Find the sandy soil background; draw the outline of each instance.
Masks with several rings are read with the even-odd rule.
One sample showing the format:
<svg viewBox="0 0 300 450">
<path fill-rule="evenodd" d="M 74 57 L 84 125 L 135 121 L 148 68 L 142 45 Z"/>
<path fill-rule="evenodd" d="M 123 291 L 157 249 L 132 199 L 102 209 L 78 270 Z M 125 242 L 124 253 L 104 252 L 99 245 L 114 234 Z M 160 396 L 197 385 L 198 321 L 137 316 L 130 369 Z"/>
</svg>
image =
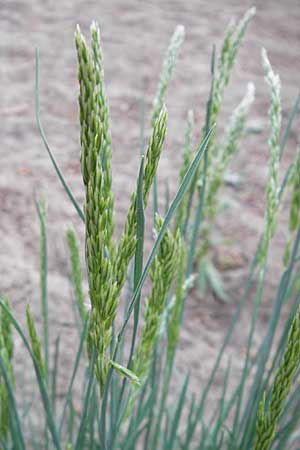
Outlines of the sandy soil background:
<svg viewBox="0 0 300 450">
<path fill-rule="evenodd" d="M 73 359 L 76 334 L 70 300 L 66 247 L 64 236 L 66 226 L 72 222 L 84 243 L 82 225 L 68 201 L 54 172 L 37 131 L 34 116 L 34 47 L 40 48 L 40 79 L 41 115 L 48 139 L 75 195 L 82 204 L 83 192 L 79 162 L 79 134 L 77 100 L 76 59 L 73 34 L 77 22 L 86 34 L 91 20 L 97 19 L 101 24 L 107 89 L 112 119 L 114 188 L 115 193 L 117 234 L 120 232 L 137 173 L 139 144 L 139 104 L 141 97 L 145 98 L 147 127 L 165 49 L 176 24 L 181 23 L 186 27 L 186 38 L 167 100 L 169 115 L 168 136 L 159 171 L 159 180 L 168 179 L 173 194 L 176 188 L 184 130 L 184 119 L 189 108 L 194 108 L 196 121 L 196 139 L 200 138 L 209 86 L 209 61 L 212 44 L 220 45 L 225 27 L 232 16 L 240 16 L 252 3 L 247 0 L 137 1 L 30 0 L 0 0 L 0 110 L 1 164 L 0 187 L 0 292 L 8 295 L 19 319 L 23 322 L 26 301 L 30 303 L 40 325 L 39 286 L 39 227 L 33 199 L 35 194 L 46 193 L 48 205 L 49 278 L 48 284 L 52 342 L 58 333 L 62 334 L 63 369 L 60 373 L 60 393 L 64 394 L 64 381 L 69 374 Z M 233 268 L 223 273 L 231 300 L 230 304 L 220 306 L 211 295 L 201 299 L 195 292 L 189 297 L 177 360 L 179 367 L 192 370 L 192 389 L 200 391 L 220 345 L 241 290 L 263 225 L 264 205 L 264 190 L 267 172 L 267 112 L 269 102 L 261 64 L 261 47 L 267 48 L 274 69 L 281 75 L 284 125 L 299 88 L 300 58 L 300 0 L 280 2 L 269 0 L 256 0 L 257 14 L 248 30 L 226 96 L 221 119 L 221 125 L 242 97 L 248 81 L 255 82 L 257 95 L 248 121 L 264 131 L 247 137 L 241 144 L 240 152 L 230 170 L 242 177 L 239 189 L 227 188 L 223 191 L 232 205 L 219 216 L 215 232 L 220 244 L 214 255 L 221 267 L 231 257 Z M 256 340 L 260 342 L 276 289 L 283 246 L 287 235 L 286 220 L 283 220 L 275 239 L 270 261 L 270 268 Z M 252 303 L 249 298 L 236 338 L 229 349 L 233 357 L 232 384 L 239 373 Z M 32 373 L 23 369 L 26 358 L 16 339 L 17 372 L 29 381 Z M 295 151 L 296 133 L 292 132 L 282 167 L 287 167 Z M 216 381 L 215 400 L 223 377 L 222 369 Z"/>
</svg>

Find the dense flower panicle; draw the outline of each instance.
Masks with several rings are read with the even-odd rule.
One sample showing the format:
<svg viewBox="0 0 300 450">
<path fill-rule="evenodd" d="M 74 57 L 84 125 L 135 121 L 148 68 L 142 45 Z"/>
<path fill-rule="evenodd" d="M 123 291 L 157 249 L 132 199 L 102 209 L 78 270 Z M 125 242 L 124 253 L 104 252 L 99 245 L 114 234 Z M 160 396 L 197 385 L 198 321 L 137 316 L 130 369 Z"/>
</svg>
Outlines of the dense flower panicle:
<svg viewBox="0 0 300 450">
<path fill-rule="evenodd" d="M 103 191 L 106 198 L 109 198 L 107 215 L 110 221 L 108 241 L 109 241 L 110 252 L 113 252 L 113 245 L 111 241 L 113 232 L 113 210 L 114 200 L 112 190 L 112 182 L 111 159 L 112 155 L 111 138 L 109 125 L 110 121 L 108 104 L 106 100 L 104 81 L 103 61 L 99 25 L 94 21 L 91 26 L 91 45 L 94 62 L 96 83 L 96 88 L 95 92 L 97 105 L 99 109 L 98 112 L 101 121 L 103 138 L 101 143 L 100 154 L 101 165 L 103 169 Z"/>
<path fill-rule="evenodd" d="M 218 156 L 215 163 L 213 165 L 211 176 L 207 190 L 205 210 L 205 216 L 211 223 L 214 219 L 217 211 L 217 206 L 218 192 L 224 181 L 224 174 L 233 156 L 236 154 L 238 142 L 243 134 L 245 127 L 246 118 L 250 108 L 254 100 L 255 92 L 255 88 L 253 83 L 249 83 L 244 97 L 233 113 L 230 119 L 229 124 L 226 130 L 224 140 L 220 146 L 220 150 L 218 150 Z"/>
<path fill-rule="evenodd" d="M 89 178 L 95 169 L 96 161 L 99 160 L 102 173 L 101 193 L 106 200 L 106 245 L 110 252 L 113 252 L 113 247 L 112 238 L 114 226 L 113 219 L 113 212 L 114 200 L 111 186 L 112 182 L 111 167 L 111 140 L 109 126 L 109 111 L 105 95 L 103 67 L 102 62 L 102 55 L 100 43 L 100 29 L 94 21 L 91 27 L 91 40 L 92 52 L 88 47 L 85 40 L 78 27 L 75 36 L 78 60 L 78 77 L 80 85 L 79 104 L 80 112 L 81 134 L 81 160 L 83 179 L 86 186 Z"/>
<path fill-rule="evenodd" d="M 290 329 L 288 337 L 287 344 L 283 360 L 276 374 L 271 391 L 271 397 L 266 412 L 265 410 L 266 396 L 265 392 L 261 401 L 257 417 L 256 432 L 256 442 L 253 450 L 268 450 L 271 446 L 275 433 L 278 421 L 283 411 L 285 403 L 289 394 L 296 371 L 299 365 L 300 357 L 300 310 L 298 309 Z"/>
<path fill-rule="evenodd" d="M 276 226 L 276 219 L 278 208 L 279 199 L 278 184 L 279 159 L 280 155 L 280 137 L 282 117 L 281 106 L 281 85 L 279 75 L 275 74 L 268 59 L 265 49 L 262 49 L 262 57 L 265 74 L 265 79 L 269 88 L 271 100 L 271 105 L 269 110 L 270 130 L 270 136 L 268 141 L 269 151 L 269 169 L 267 185 L 267 200 L 266 219 L 264 237 L 260 255 L 260 260 L 263 264 L 266 258 L 270 241 L 274 234 Z"/>
<path fill-rule="evenodd" d="M 241 20 L 236 25 L 235 21 L 231 21 L 227 29 L 217 66 L 214 70 L 211 89 L 211 99 L 209 109 L 209 126 L 213 125 L 217 122 L 224 96 L 225 89 L 228 84 L 242 40 L 249 24 L 256 12 L 255 8 L 250 8 L 245 14 Z M 207 158 L 206 179 L 209 181 L 212 175 L 213 170 L 212 163 L 214 159 L 218 157 L 219 146 L 215 145 L 214 139 L 212 138 L 209 143 L 207 151 Z M 200 180 L 203 175 L 204 165 L 203 163 L 199 166 L 198 177 Z"/>
<path fill-rule="evenodd" d="M 159 115 L 165 101 L 165 95 L 171 79 L 173 70 L 175 66 L 180 48 L 184 40 L 185 36 L 185 30 L 182 25 L 178 25 L 175 30 L 171 39 L 164 59 L 162 72 L 161 74 L 157 92 L 153 103 L 152 122 L 152 126 L 154 126 L 155 122 Z"/>
<path fill-rule="evenodd" d="M 133 369 L 139 378 L 143 379 L 148 370 L 151 360 L 149 356 L 155 343 L 165 304 L 166 297 L 176 272 L 178 264 L 180 252 L 180 235 L 178 231 L 174 237 L 170 230 L 167 230 L 159 248 L 157 255 L 155 258 L 150 271 L 150 276 L 152 283 L 152 289 L 146 305 L 145 316 L 145 323 L 137 350 L 134 358 Z M 159 233 L 163 220 L 157 214 L 156 219 L 156 229 Z"/>
<path fill-rule="evenodd" d="M 230 76 L 241 42 L 249 23 L 255 14 L 255 8 L 250 8 L 241 20 L 236 26 L 232 20 L 227 29 L 219 60 L 217 72 L 214 81 L 212 102 L 211 111 L 211 123 L 215 123 L 221 107 L 225 88 L 229 81 Z"/>
<path fill-rule="evenodd" d="M 108 126 L 108 110 L 105 99 L 99 28 L 94 22 L 91 27 L 92 43 L 92 53 L 88 47 L 78 28 L 75 35 L 78 60 L 78 75 L 80 87 L 79 102 L 81 130 L 81 162 L 83 179 L 86 191 L 85 208 L 84 206 L 86 231 L 86 259 L 88 272 L 89 292 L 92 308 L 90 323 L 89 340 L 90 344 L 95 346 L 97 353 L 96 374 L 103 388 L 105 381 L 105 375 L 108 365 L 104 362 L 105 352 L 109 345 L 111 338 L 111 328 L 116 314 L 117 302 L 116 286 L 113 280 L 111 259 L 113 255 L 112 237 L 113 233 L 113 197 L 111 189 L 110 156 L 111 158 L 110 138 Z"/>
<path fill-rule="evenodd" d="M 116 256 L 114 266 L 115 280 L 116 280 L 118 292 L 120 292 L 125 282 L 128 265 L 134 254 L 136 246 L 136 191 L 131 198 L 131 202 L 123 232 L 116 252 Z M 167 111 L 165 106 L 163 106 L 154 124 L 153 131 L 148 144 L 146 152 L 146 157 L 143 180 L 143 197 L 144 207 L 147 207 L 150 190 L 156 173 L 166 134 L 167 116 Z"/>
</svg>

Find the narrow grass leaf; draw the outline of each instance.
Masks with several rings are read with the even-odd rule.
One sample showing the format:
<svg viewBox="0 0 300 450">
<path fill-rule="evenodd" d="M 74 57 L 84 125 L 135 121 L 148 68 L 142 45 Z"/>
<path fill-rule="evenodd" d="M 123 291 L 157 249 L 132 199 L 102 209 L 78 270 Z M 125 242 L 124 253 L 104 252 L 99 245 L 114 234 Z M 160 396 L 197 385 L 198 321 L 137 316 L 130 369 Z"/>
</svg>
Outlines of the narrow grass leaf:
<svg viewBox="0 0 300 450">
<path fill-rule="evenodd" d="M 33 354 L 29 343 L 21 327 L 9 309 L 1 299 L 0 302 L 0 307 L 2 307 L 8 315 L 12 323 L 20 336 L 26 347 L 33 362 L 34 367 L 37 381 L 39 386 L 42 401 L 46 415 L 47 421 L 48 426 L 51 433 L 54 445 L 57 450 L 61 450 L 61 448 L 57 431 L 52 409 L 50 400 L 48 394 L 47 388 L 43 379 L 43 377 L 38 364 Z"/>
<path fill-rule="evenodd" d="M 9 378 L 5 364 L 1 355 L 0 353 L 0 368 L 6 386 L 10 401 L 11 409 L 11 414 L 10 412 L 11 419 L 15 421 L 16 427 L 17 439 L 19 443 L 21 449 L 24 450 L 26 449 L 25 444 L 23 432 L 21 422 L 18 411 L 16 400 L 14 394 L 12 385 Z"/>
<path fill-rule="evenodd" d="M 94 368 L 96 357 L 96 353 L 94 349 L 90 364 L 89 369 L 88 383 L 85 395 L 83 407 L 81 414 L 81 418 L 78 431 L 76 442 L 73 450 L 82 450 L 85 444 L 86 430 L 88 423 L 88 411 L 91 398 L 91 394 L 94 381 Z"/>
</svg>

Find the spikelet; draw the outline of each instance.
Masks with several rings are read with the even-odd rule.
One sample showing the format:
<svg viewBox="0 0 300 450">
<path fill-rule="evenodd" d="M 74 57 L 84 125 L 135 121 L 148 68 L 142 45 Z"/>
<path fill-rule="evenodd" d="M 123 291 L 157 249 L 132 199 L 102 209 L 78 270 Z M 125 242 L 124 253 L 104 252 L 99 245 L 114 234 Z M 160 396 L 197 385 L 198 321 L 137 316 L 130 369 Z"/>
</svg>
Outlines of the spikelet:
<svg viewBox="0 0 300 450">
<path fill-rule="evenodd" d="M 150 272 L 150 276 L 152 283 L 152 289 L 146 306 L 145 317 L 145 324 L 143 328 L 139 344 L 134 358 L 133 367 L 134 373 L 142 380 L 148 370 L 151 360 L 150 356 L 157 336 L 161 319 L 165 304 L 166 297 L 176 272 L 179 259 L 180 250 L 180 236 L 178 231 L 174 237 L 170 231 L 171 230 L 167 230 L 160 245 L 157 255 L 154 260 Z M 158 233 L 163 223 L 162 218 L 156 215 L 156 229 Z"/>
<path fill-rule="evenodd" d="M 167 89 L 171 80 L 173 70 L 175 66 L 180 48 L 184 40 L 185 36 L 185 31 L 183 25 L 178 25 L 175 30 L 172 36 L 164 59 L 162 72 L 160 78 L 156 96 L 153 103 L 153 108 L 151 125 L 153 127 L 159 115 L 165 101 L 165 97 Z"/>
<path fill-rule="evenodd" d="M 294 376 L 300 361 L 300 310 L 298 309 L 291 326 L 288 337 L 287 344 L 282 364 L 280 366 L 276 374 L 271 391 L 271 398 L 266 411 L 265 405 L 266 395 L 264 394 L 258 411 L 256 427 L 256 438 L 254 450 L 268 450 L 272 443 L 275 434 L 277 423 L 283 411 L 285 403 L 290 392 Z"/>
<path fill-rule="evenodd" d="M 29 305 L 27 305 L 26 308 L 26 314 L 27 326 L 30 338 L 32 350 L 34 357 L 44 379 L 46 378 L 45 366 L 42 355 L 41 349 L 41 345 L 40 340 L 37 333 L 30 309 Z"/>
<path fill-rule="evenodd" d="M 276 219 L 278 208 L 279 199 L 278 194 L 278 180 L 279 162 L 280 140 L 281 123 L 282 119 L 281 108 L 281 85 L 279 75 L 275 74 L 268 59 L 265 49 L 262 49 L 262 57 L 265 74 L 265 79 L 269 88 L 271 100 L 271 105 L 269 110 L 270 130 L 270 134 L 268 142 L 269 150 L 269 169 L 266 194 L 267 198 L 267 204 L 266 211 L 264 236 L 259 257 L 260 262 L 263 265 L 266 259 L 270 242 L 274 234 L 276 226 Z"/>
</svg>

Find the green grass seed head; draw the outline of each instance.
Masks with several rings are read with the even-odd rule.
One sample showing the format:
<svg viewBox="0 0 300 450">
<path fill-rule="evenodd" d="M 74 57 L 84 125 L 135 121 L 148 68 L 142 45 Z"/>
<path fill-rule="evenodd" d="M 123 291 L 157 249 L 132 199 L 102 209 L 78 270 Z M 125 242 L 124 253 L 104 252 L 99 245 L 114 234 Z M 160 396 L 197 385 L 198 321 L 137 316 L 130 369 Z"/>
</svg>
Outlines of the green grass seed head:
<svg viewBox="0 0 300 450">
<path fill-rule="evenodd" d="M 40 340 L 38 336 L 34 322 L 29 305 L 27 305 L 26 310 L 27 328 L 29 333 L 31 344 L 33 354 L 36 360 L 37 364 L 44 379 L 46 378 L 45 366 L 42 355 L 41 349 L 41 345 Z"/>
<path fill-rule="evenodd" d="M 218 68 L 215 77 L 213 89 L 213 93 L 211 111 L 211 123 L 215 123 L 219 113 L 223 99 L 225 87 L 227 86 L 235 60 L 243 38 L 249 23 L 255 14 L 255 8 L 250 8 L 245 14 L 239 23 L 235 26 L 235 22 L 231 21 L 226 32 L 218 64 Z"/>
<path fill-rule="evenodd" d="M 175 30 L 171 39 L 164 59 L 162 72 L 161 74 L 157 92 L 153 103 L 152 122 L 153 127 L 157 119 L 164 104 L 166 92 L 172 77 L 172 73 L 177 61 L 179 51 L 184 41 L 185 35 L 185 31 L 183 25 L 178 25 Z"/>
<path fill-rule="evenodd" d="M 114 264 L 114 268 L 115 280 L 117 284 L 117 290 L 120 292 L 125 283 L 127 270 L 129 263 L 133 256 L 136 248 L 136 193 L 135 191 L 131 198 L 131 202 L 127 216 L 125 226 L 116 252 L 116 256 Z M 146 208 L 148 201 L 150 191 L 157 169 L 161 154 L 166 133 L 167 119 L 167 111 L 165 106 L 163 106 L 154 124 L 153 130 L 146 151 L 146 157 L 143 181 L 143 195 L 144 207 Z"/>
<path fill-rule="evenodd" d="M 269 244 L 274 234 L 276 226 L 277 215 L 279 199 L 278 180 L 280 149 L 280 137 L 282 117 L 281 106 L 281 84 L 279 75 L 275 74 L 270 63 L 265 48 L 262 51 L 262 59 L 265 72 L 265 79 L 269 89 L 271 101 L 271 105 L 269 110 L 270 132 L 268 143 L 269 149 L 269 169 L 267 185 L 267 196 L 266 219 L 264 237 L 260 255 L 260 261 L 263 264 L 267 256 Z"/>
<path fill-rule="evenodd" d="M 217 203 L 219 190 L 223 183 L 225 172 L 231 160 L 236 153 L 238 146 L 238 142 L 242 135 L 245 129 L 246 118 L 250 108 L 254 100 L 255 92 L 255 88 L 253 83 L 249 83 L 247 87 L 246 93 L 239 105 L 237 106 L 233 112 L 225 132 L 224 141 L 221 143 L 217 158 L 213 165 L 213 168 L 207 191 L 205 210 L 204 216 L 209 218 L 211 224 L 215 218 L 217 211 Z"/>
<path fill-rule="evenodd" d="M 180 251 L 180 236 L 178 231 L 175 236 L 168 229 L 159 248 L 158 252 L 153 262 L 150 272 L 150 276 L 152 283 L 152 289 L 146 305 L 145 316 L 145 324 L 143 328 L 141 338 L 135 355 L 133 369 L 137 376 L 142 379 L 147 372 L 151 361 L 151 350 L 155 343 L 165 304 L 166 297 L 177 270 Z M 155 225 L 157 233 L 160 229 L 163 221 L 159 215 L 156 215 Z"/>
<path fill-rule="evenodd" d="M 256 442 L 253 450 L 267 450 L 271 447 L 278 421 L 283 411 L 285 403 L 289 394 L 296 371 L 299 365 L 300 357 L 300 310 L 298 309 L 289 331 L 286 348 L 283 360 L 276 374 L 271 391 L 271 398 L 269 404 L 265 408 L 266 398 L 265 392 L 261 401 L 257 417 L 256 434 Z"/>
</svg>

